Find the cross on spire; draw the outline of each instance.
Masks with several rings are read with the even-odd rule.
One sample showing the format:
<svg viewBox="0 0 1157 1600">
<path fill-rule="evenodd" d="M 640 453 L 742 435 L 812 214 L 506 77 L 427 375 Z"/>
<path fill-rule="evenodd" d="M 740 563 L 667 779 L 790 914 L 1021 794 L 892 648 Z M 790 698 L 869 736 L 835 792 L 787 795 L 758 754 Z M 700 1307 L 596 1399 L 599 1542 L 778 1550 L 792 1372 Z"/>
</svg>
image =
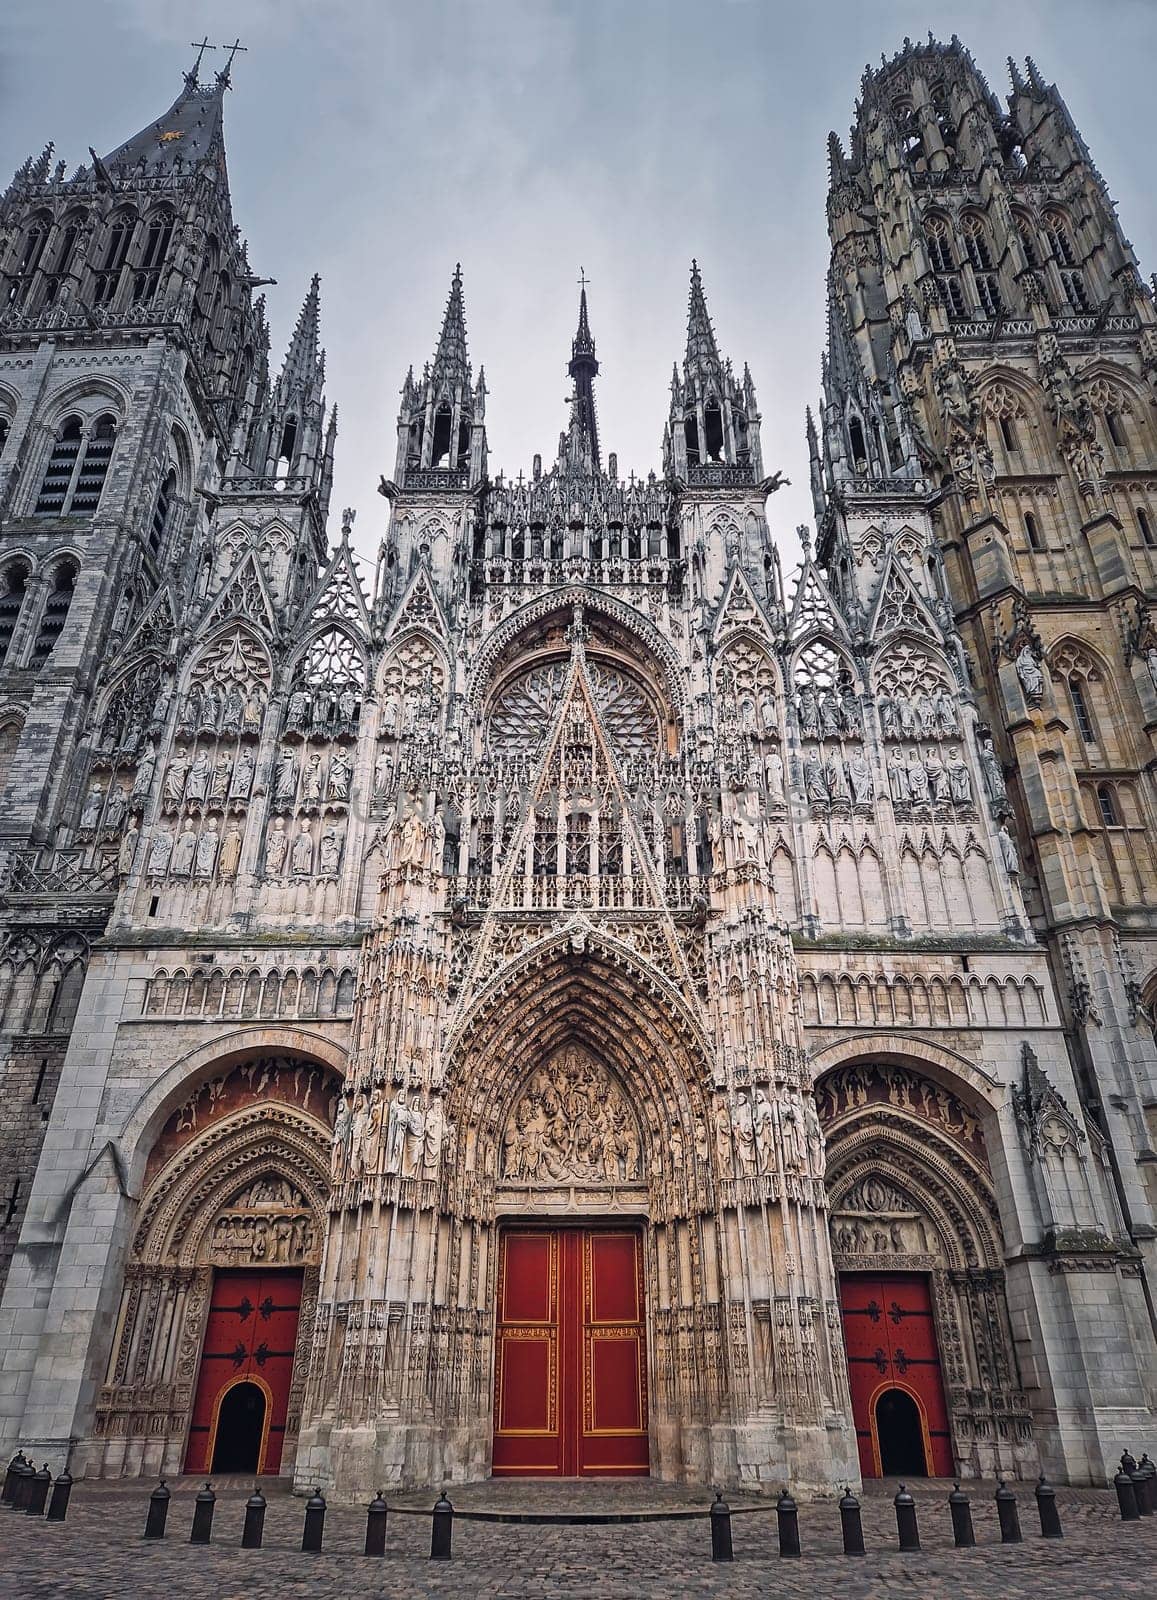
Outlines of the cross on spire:
<svg viewBox="0 0 1157 1600">
<path fill-rule="evenodd" d="M 191 89 L 199 83 L 199 74 L 205 52 L 218 47 L 210 44 L 206 35 L 201 42 L 191 41 L 191 47 L 197 50 L 197 55 L 191 70 L 185 74 L 185 80 Z"/>
<path fill-rule="evenodd" d="M 241 45 L 238 37 L 231 46 L 222 45 L 221 48 L 228 50 L 228 55 L 224 69 L 218 76 L 221 81 L 227 85 L 231 82 L 231 71 L 234 59 L 237 53 L 247 53 L 247 47 Z"/>
</svg>

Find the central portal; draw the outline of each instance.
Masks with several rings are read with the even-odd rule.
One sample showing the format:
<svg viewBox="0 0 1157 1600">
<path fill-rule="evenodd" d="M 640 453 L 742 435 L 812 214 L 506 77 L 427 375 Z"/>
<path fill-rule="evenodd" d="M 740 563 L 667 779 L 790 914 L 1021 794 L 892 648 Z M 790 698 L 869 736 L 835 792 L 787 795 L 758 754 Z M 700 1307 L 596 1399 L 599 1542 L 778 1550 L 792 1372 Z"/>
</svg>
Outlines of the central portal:
<svg viewBox="0 0 1157 1600">
<path fill-rule="evenodd" d="M 637 1229 L 510 1229 L 502 1234 L 499 1265 L 493 1471 L 494 1475 L 646 1475 L 649 1470 L 641 1236 Z"/>
</svg>

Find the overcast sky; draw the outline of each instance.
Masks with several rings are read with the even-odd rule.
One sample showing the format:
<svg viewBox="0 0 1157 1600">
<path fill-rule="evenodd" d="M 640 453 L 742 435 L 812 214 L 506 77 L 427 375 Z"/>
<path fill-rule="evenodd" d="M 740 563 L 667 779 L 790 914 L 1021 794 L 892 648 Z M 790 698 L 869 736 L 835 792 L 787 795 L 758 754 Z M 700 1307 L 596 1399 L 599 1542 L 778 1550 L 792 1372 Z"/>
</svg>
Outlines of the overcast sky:
<svg viewBox="0 0 1157 1600">
<path fill-rule="evenodd" d="M 4 0 L 0 47 L 0 166 L 10 170 L 50 139 L 72 168 L 93 144 L 102 154 L 160 115 L 176 95 L 193 39 L 243 40 L 225 121 L 234 208 L 256 272 L 280 280 L 268 293 L 276 361 L 282 353 L 311 273 L 320 271 L 329 399 L 339 402 L 340 426 L 332 532 L 343 504 L 358 508 L 357 547 L 372 557 L 387 517 L 375 484 L 393 469 L 398 392 L 409 362 L 418 368 L 432 353 L 454 261 L 462 260 L 471 360 L 486 365 L 491 470 L 528 470 L 535 450 L 551 460 L 566 416 L 567 362 L 583 266 L 602 373 L 597 388 L 603 450 L 617 449 L 621 471 L 658 467 L 672 361 L 683 354 L 689 258 L 698 257 L 722 352 L 751 365 L 762 410 L 764 464 L 793 480 L 769 502 L 770 521 L 789 565 L 796 557 L 795 525 L 811 518 L 802 410 L 816 397 L 824 321 L 826 134 L 834 126 L 846 140 L 863 66 L 913 36 L 960 34 L 1001 96 L 1007 88 L 1005 57 L 1030 53 L 1064 95 L 1117 201 L 1145 273 L 1157 266 L 1157 210 L 1152 203 L 1152 75 L 1157 49 L 1155 0 L 974 0 L 969 5 L 751 0 L 224 0 Z"/>
</svg>

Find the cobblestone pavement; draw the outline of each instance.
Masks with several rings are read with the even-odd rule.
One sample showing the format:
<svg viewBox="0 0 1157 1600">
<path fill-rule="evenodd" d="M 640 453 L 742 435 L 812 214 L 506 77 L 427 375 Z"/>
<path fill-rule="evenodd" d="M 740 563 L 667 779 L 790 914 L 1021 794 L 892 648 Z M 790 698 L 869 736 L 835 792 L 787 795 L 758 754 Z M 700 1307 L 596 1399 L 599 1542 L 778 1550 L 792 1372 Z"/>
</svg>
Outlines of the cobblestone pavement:
<svg viewBox="0 0 1157 1600">
<path fill-rule="evenodd" d="M 257 1552 L 238 1548 L 247 1484 L 220 1483 L 211 1547 L 191 1547 L 187 1542 L 197 1482 L 174 1484 L 167 1539 L 159 1544 L 140 1540 L 151 1483 L 77 1484 L 66 1524 L 50 1525 L 7 1510 L 0 1512 L 0 1564 L 4 1591 L 30 1600 L 59 1595 L 91 1600 L 264 1600 L 441 1597 L 495 1600 L 671 1600 L 675 1597 L 784 1597 L 788 1600 L 889 1600 L 893 1596 L 962 1600 L 1064 1600 L 1148 1594 L 1157 1553 L 1157 1518 L 1122 1526 L 1111 1493 L 1058 1490 L 1064 1541 L 1041 1541 L 1030 1485 L 1017 1485 L 1025 1543 L 1000 1546 L 990 1485 L 970 1484 L 978 1548 L 955 1552 L 945 1500 L 948 1484 L 916 1488 L 923 1550 L 917 1555 L 897 1552 L 891 1485 L 877 1486 L 863 1496 L 867 1557 L 856 1561 L 841 1555 L 838 1514 L 833 1502 L 800 1506 L 802 1560 L 778 1559 L 774 1510 L 739 1511 L 745 1502 L 732 1498 L 735 1562 L 713 1565 L 705 1515 L 640 1523 L 578 1526 L 455 1521 L 451 1562 L 430 1563 L 428 1515 L 390 1514 L 385 1561 L 363 1557 L 364 1510 L 334 1505 L 327 1511 L 324 1552 L 309 1556 L 300 1552 L 303 1502 L 270 1485 L 265 1547 Z M 705 1511 L 709 1496 L 647 1483 L 532 1483 L 523 1481 L 455 1487 L 455 1510 Z M 428 1508 L 434 1496 L 426 1494 L 397 1502 Z"/>
</svg>

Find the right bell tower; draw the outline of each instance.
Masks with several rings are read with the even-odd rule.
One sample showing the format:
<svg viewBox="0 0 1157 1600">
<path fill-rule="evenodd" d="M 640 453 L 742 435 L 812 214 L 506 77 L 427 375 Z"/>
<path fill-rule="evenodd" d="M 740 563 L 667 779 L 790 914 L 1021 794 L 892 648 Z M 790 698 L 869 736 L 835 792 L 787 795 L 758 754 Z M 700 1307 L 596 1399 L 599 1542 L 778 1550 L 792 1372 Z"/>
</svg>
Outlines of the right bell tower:
<svg viewBox="0 0 1157 1600">
<path fill-rule="evenodd" d="M 835 589 L 853 606 L 918 500 L 931 537 L 911 554 L 913 579 L 956 637 L 981 710 L 991 803 L 1013 836 L 1030 923 L 1048 950 L 1085 1109 L 1101 1134 L 1141 1273 L 1152 1275 L 1157 1169 L 1157 1054 L 1152 1033 L 1157 982 L 1157 872 L 1153 775 L 1157 737 L 1157 313 L 1106 186 L 1059 92 L 1032 63 L 1009 65 L 1011 91 L 1001 103 L 957 38 L 944 45 L 929 38 L 864 73 L 849 148 L 829 137 L 829 338 L 819 430 L 808 421 L 820 556 Z M 1073 1241 L 1057 1240 L 1058 1272 Z"/>
</svg>

